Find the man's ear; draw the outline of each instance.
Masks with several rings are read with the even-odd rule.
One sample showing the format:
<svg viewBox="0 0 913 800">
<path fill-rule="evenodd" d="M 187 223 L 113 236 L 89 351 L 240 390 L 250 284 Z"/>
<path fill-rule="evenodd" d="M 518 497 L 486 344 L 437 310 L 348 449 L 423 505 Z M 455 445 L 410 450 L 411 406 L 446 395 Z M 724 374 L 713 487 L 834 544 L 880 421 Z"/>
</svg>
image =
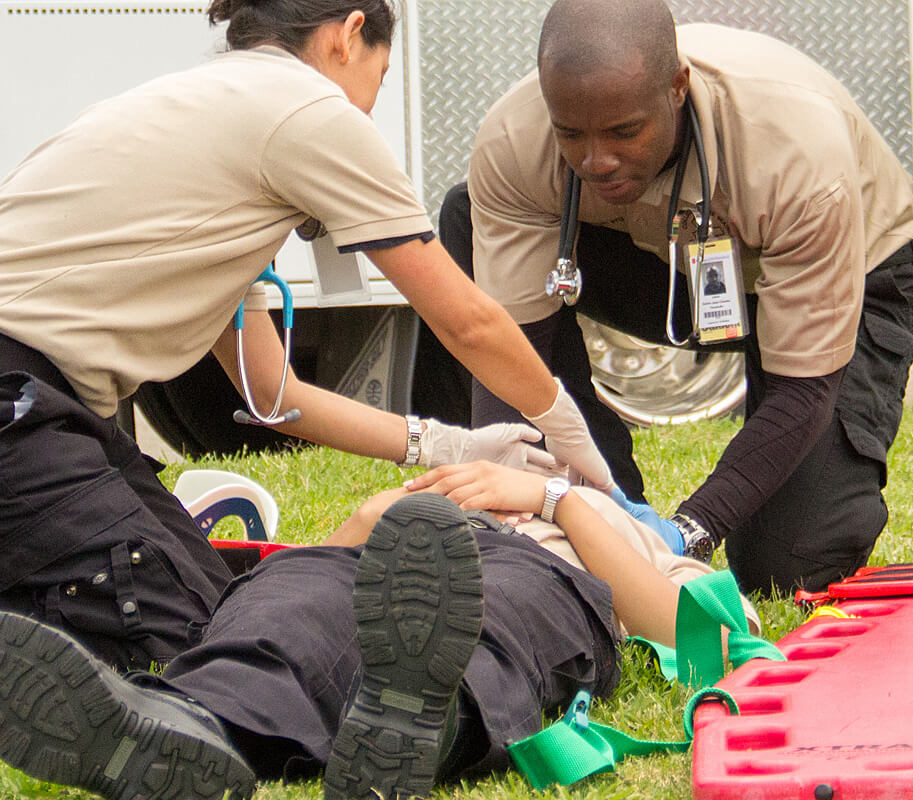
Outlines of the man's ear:
<svg viewBox="0 0 913 800">
<path fill-rule="evenodd" d="M 672 84 L 672 96 L 675 107 L 680 108 L 683 106 L 690 87 L 690 67 L 686 64 L 680 64 L 679 68 L 674 76 Z"/>
</svg>

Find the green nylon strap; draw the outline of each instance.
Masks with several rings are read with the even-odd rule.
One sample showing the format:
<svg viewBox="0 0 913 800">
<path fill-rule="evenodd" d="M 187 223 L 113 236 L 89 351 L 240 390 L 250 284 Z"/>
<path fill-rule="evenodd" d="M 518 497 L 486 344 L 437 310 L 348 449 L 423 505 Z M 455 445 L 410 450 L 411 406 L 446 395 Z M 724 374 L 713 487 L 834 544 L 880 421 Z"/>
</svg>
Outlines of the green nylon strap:
<svg viewBox="0 0 913 800">
<path fill-rule="evenodd" d="M 676 679 L 692 688 L 715 684 L 723 675 L 724 668 L 721 637 L 717 634 L 721 626 L 730 630 L 727 639 L 730 660 L 736 668 L 752 658 L 765 658 L 769 660 L 785 660 L 781 652 L 772 644 L 750 633 L 747 620 L 735 580 L 728 570 L 702 576 L 683 585 L 679 595 L 676 623 L 677 650 L 636 636 L 630 640 L 653 650 L 662 673 L 670 682 Z"/>
<path fill-rule="evenodd" d="M 587 714 L 591 701 L 590 694 L 580 691 L 571 706 L 561 721 L 530 737 L 509 746 L 508 750 L 516 766 L 527 778 L 534 788 L 541 789 L 553 783 L 568 785 L 597 773 L 613 771 L 616 764 L 628 756 L 648 755 L 657 752 L 685 752 L 690 746 L 693 736 L 693 715 L 698 704 L 710 700 L 722 700 L 733 714 L 738 714 L 738 707 L 731 695 L 720 689 L 709 687 L 695 693 L 689 701 L 684 713 L 685 740 L 669 742 L 636 739 L 610 727 L 589 721 Z"/>
<path fill-rule="evenodd" d="M 752 658 L 765 658 L 771 660 L 786 660 L 776 646 L 750 633 L 737 585 L 729 570 L 707 574 L 684 584 L 679 594 L 676 622 L 676 660 L 678 680 L 692 688 L 713 685 L 723 677 L 725 668 L 720 630 L 721 625 L 729 630 L 727 641 L 730 661 L 736 668 Z"/>
<path fill-rule="evenodd" d="M 730 659 L 736 667 L 752 658 L 786 659 L 775 646 L 751 634 L 734 578 L 727 570 L 706 575 L 685 584 L 680 591 L 676 621 L 677 651 L 635 636 L 635 640 L 651 647 L 657 654 L 663 674 L 669 681 L 677 679 L 695 689 L 705 685 L 693 695 L 684 712 L 685 741 L 665 742 L 638 740 L 610 727 L 590 722 L 587 715 L 591 700 L 589 693 L 580 691 L 562 720 L 536 734 L 509 746 L 508 751 L 517 767 L 537 790 L 552 783 L 568 785 L 596 773 L 610 771 L 627 755 L 644 755 L 659 751 L 683 752 L 689 747 L 693 736 L 692 716 L 697 705 L 710 698 L 723 700 L 733 714 L 738 714 L 737 704 L 727 692 L 709 686 L 723 677 L 724 665 L 720 626 L 730 629 L 727 641 Z"/>
</svg>

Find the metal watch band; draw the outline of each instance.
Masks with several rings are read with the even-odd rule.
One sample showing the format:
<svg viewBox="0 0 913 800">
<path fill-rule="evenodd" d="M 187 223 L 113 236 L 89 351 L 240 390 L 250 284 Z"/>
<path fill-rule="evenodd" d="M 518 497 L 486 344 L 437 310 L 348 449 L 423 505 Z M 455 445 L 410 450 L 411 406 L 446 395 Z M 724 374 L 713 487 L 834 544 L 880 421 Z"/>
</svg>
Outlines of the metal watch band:
<svg viewBox="0 0 913 800">
<path fill-rule="evenodd" d="M 668 519 L 679 528 L 683 538 L 683 555 L 710 564 L 716 544 L 709 532 L 699 523 L 686 515 L 677 512 Z"/>
<path fill-rule="evenodd" d="M 567 480 L 560 478 L 550 478 L 545 485 L 545 497 L 540 515 L 541 520 L 549 523 L 553 522 L 554 512 L 558 501 L 570 490 L 570 485 Z"/>
<path fill-rule="evenodd" d="M 405 456 L 398 466 L 405 467 L 412 467 L 418 464 L 421 454 L 421 437 L 423 432 L 421 419 L 414 415 L 405 415 L 405 419 L 407 424 L 407 439 Z"/>
</svg>

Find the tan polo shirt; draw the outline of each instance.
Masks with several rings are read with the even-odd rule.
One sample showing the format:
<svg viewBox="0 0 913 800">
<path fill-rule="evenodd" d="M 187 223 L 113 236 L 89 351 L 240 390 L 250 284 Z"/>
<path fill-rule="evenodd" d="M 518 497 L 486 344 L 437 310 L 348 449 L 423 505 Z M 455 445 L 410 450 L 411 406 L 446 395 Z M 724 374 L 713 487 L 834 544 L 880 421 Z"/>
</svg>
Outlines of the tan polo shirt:
<svg viewBox="0 0 913 800">
<path fill-rule="evenodd" d="M 39 147 L 0 184 L 0 331 L 46 354 L 65 375 L 86 405 L 105 417 L 143 381 L 170 379 L 190 367 L 213 345 L 255 277 L 268 265 L 290 232 L 310 218 L 322 221 L 337 247 L 427 232 L 433 228 L 409 181 L 373 122 L 348 101 L 338 86 L 281 49 L 267 47 L 224 54 L 199 67 L 163 77 L 85 110 L 69 127 Z"/>
<path fill-rule="evenodd" d="M 574 487 L 574 491 L 578 492 L 618 533 L 637 552 L 675 585 L 680 586 L 691 580 L 713 572 L 713 568 L 694 559 L 675 555 L 659 535 L 645 524 L 634 519 L 604 493 L 590 487 Z M 518 530 L 534 539 L 548 550 L 577 568 L 587 570 L 576 551 L 559 526 L 534 517 L 532 521 L 521 523 L 516 526 Z M 746 598 L 740 595 L 742 603 L 751 632 L 760 633 L 760 619 L 756 610 Z M 617 627 L 624 634 L 624 629 L 616 618 Z"/>
<path fill-rule="evenodd" d="M 712 188 L 712 219 L 715 232 L 727 233 L 740 242 L 746 291 L 759 295 L 757 330 L 764 370 L 788 377 L 824 376 L 844 366 L 853 355 L 866 274 L 913 237 L 913 194 L 910 177 L 853 100 L 831 75 L 799 52 L 767 36 L 701 23 L 678 28 L 680 52 L 691 71 L 691 95 L 700 120 Z M 541 320 L 557 311 L 562 300 L 544 295 L 545 278 L 556 263 L 565 169 L 535 73 L 526 76 L 493 106 L 479 130 L 471 162 L 469 184 L 473 215 L 475 280 L 522 324 Z M 638 202 L 624 206 L 609 205 L 583 184 L 579 220 L 628 232 L 636 245 L 668 262 L 666 218 L 674 173 L 671 168 L 657 178 Z M 692 149 L 679 208 L 692 208 L 700 199 L 700 172 Z M 682 235 L 682 244 L 694 239 L 693 227 Z"/>
</svg>

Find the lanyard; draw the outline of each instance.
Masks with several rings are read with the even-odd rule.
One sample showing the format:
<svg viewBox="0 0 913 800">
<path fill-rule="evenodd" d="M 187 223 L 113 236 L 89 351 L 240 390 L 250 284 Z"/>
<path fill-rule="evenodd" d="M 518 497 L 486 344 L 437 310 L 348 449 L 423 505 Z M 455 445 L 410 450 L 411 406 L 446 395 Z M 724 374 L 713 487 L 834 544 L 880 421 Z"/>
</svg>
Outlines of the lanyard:
<svg viewBox="0 0 913 800">
<path fill-rule="evenodd" d="M 666 322 L 666 332 L 669 340 L 674 346 L 681 347 L 691 344 L 698 338 L 694 329 L 683 341 L 677 338 L 674 330 L 673 313 L 678 256 L 678 241 L 680 222 L 679 198 L 689 155 L 693 142 L 700 173 L 702 198 L 696 209 L 698 252 L 698 263 L 703 264 L 704 249 L 710 233 L 710 216 L 711 194 L 709 175 L 703 141 L 697 116 L 689 94 L 685 100 L 685 120 L 682 145 L 682 152 L 677 164 L 667 215 L 666 231 L 669 249 L 669 289 Z M 692 311 L 692 318 L 697 321 L 696 292 Z"/>
</svg>

